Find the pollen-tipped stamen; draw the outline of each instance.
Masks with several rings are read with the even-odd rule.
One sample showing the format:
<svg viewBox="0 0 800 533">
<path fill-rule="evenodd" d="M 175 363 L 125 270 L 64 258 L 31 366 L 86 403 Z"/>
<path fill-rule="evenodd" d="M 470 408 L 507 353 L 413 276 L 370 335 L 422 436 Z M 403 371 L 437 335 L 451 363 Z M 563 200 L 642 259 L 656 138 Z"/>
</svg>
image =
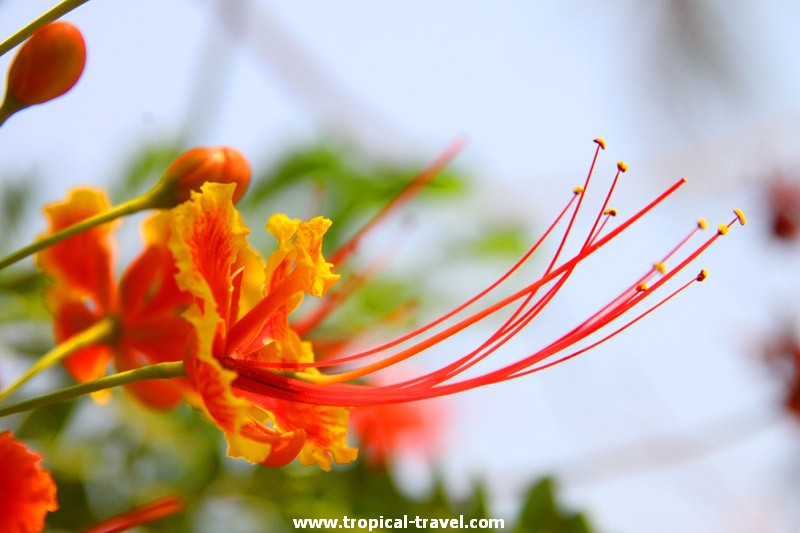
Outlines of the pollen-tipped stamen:
<svg viewBox="0 0 800 533">
<path fill-rule="evenodd" d="M 625 161 L 619 161 L 617 164 L 617 171 L 610 187 L 607 193 L 602 206 L 597 216 L 591 229 L 588 234 L 583 246 L 584 247 L 588 246 L 596 237 L 602 231 L 602 227 L 598 228 L 602 217 L 612 212 L 616 214 L 616 210 L 607 211 L 609 203 L 620 177 L 620 175 L 628 170 L 628 165 L 623 162 Z M 604 218 L 607 222 L 608 217 Z"/>
</svg>

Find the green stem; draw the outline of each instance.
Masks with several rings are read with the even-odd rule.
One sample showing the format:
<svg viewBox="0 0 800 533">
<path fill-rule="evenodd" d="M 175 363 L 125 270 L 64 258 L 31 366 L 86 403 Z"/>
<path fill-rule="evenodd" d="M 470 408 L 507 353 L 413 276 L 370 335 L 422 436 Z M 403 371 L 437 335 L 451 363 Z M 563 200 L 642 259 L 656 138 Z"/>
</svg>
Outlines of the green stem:
<svg viewBox="0 0 800 533">
<path fill-rule="evenodd" d="M 5 268 L 41 250 L 77 234 L 114 220 L 152 207 L 154 198 L 148 193 L 113 208 L 107 211 L 88 218 L 32 243 L 11 254 L 0 260 L 0 270 Z"/>
<path fill-rule="evenodd" d="M 73 386 L 4 407 L 0 407 L 0 418 L 14 414 L 47 406 L 56 403 L 69 400 L 84 395 L 99 391 L 146 380 L 161 379 L 169 379 L 179 377 L 185 377 L 184 363 L 181 361 L 154 364 L 137 369 L 119 373 L 89 382 Z"/>
<path fill-rule="evenodd" d="M 0 44 L 0 57 L 29 37 L 40 27 L 57 19 L 72 10 L 87 2 L 89 0 L 65 0 L 37 18 Z"/>
<path fill-rule="evenodd" d="M 107 317 L 97 322 L 92 326 L 61 343 L 44 355 L 13 383 L 0 393 L 0 402 L 11 395 L 21 386 L 34 376 L 49 367 L 60 362 L 65 358 L 81 349 L 91 345 L 101 343 L 112 338 L 115 333 L 116 325 L 113 318 Z"/>
</svg>

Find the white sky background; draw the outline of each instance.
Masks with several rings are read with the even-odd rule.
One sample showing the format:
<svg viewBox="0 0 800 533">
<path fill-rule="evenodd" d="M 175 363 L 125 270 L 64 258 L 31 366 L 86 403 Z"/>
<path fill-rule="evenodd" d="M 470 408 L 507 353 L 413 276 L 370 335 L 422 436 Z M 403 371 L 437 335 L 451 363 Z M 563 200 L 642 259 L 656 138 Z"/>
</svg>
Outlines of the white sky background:
<svg viewBox="0 0 800 533">
<path fill-rule="evenodd" d="M 670 40 L 659 33 L 662 9 L 647 2 L 618 1 L 599 8 L 594 2 L 293 2 L 253 1 L 262 15 L 245 17 L 262 34 L 229 44 L 215 21 L 213 1 L 94 0 L 66 17 L 82 29 L 88 44 L 87 69 L 77 88 L 61 100 L 20 113 L 0 129 L 0 176 L 37 171 L 46 182 L 41 201 L 60 199 L 74 184 L 103 184 L 116 176 L 132 145 L 173 135 L 184 127 L 199 61 L 222 61 L 217 75 L 201 81 L 218 100 L 192 128 L 191 143 L 237 145 L 257 167 L 268 164 L 288 146 L 323 136 L 342 136 L 371 154 L 431 160 L 456 136 L 466 135 L 470 142 L 458 162 L 476 178 L 476 195 L 463 211 L 472 223 L 504 217 L 526 220 L 537 229 L 547 222 L 588 168 L 596 135 L 609 141 L 597 177 L 609 179 L 618 158 L 631 164 L 619 197 L 630 208 L 642 205 L 681 175 L 690 183 L 590 276 L 580 280 L 582 290 L 556 310 L 572 323 L 593 310 L 585 305 L 618 269 L 638 274 L 702 215 L 715 225 L 741 206 L 752 223 L 722 240 L 702 262 L 712 277 L 609 345 L 540 375 L 462 395 L 450 403 L 456 421 L 441 466 L 456 493 L 463 482 L 483 476 L 491 483 L 499 510 L 508 511 L 519 491 L 539 475 L 564 473 L 563 496 L 602 530 L 620 532 L 659 531 L 793 531 L 800 518 L 791 508 L 798 496 L 795 472 L 798 432 L 789 420 L 760 426 L 751 419 L 769 415 L 780 394 L 756 359 L 760 338 L 798 296 L 797 253 L 770 244 L 760 182 L 772 169 L 800 162 L 799 8 L 785 2 L 723 3 L 722 20 L 707 20 L 732 61 L 734 78 L 719 86 L 707 73 L 691 77 L 669 51 Z M 0 35 L 9 35 L 52 4 L 38 0 L 0 0 Z M 594 454 L 628 443 L 643 445 L 614 459 L 651 466 L 627 475 L 608 474 Z M 655 468 L 683 449 L 713 449 L 739 438 L 739 442 L 694 461 Z M 282 32 L 300 47 L 306 59 L 297 57 Z M 447 265 L 442 284 L 461 265 Z M 677 442 L 653 441 L 670 434 Z M 483 284 L 499 272 L 484 272 Z M 4 72 L 12 53 L 0 60 Z M 38 220 L 30 236 L 44 229 Z M 416 469 L 401 474 L 410 482 Z"/>
</svg>

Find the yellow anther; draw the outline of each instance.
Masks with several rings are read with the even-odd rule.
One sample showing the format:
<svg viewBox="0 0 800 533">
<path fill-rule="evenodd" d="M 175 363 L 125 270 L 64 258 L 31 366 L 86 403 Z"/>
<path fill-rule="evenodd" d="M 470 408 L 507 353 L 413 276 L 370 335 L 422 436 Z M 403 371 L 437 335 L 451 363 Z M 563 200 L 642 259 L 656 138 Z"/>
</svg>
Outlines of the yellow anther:
<svg viewBox="0 0 800 533">
<path fill-rule="evenodd" d="M 666 265 L 662 262 L 656 262 L 658 263 L 654 263 L 653 268 L 661 274 L 665 274 L 667 270 Z"/>
<path fill-rule="evenodd" d="M 707 229 L 708 225 L 706 219 L 702 217 L 698 219 L 697 224 L 699 229 L 703 230 Z"/>
<path fill-rule="evenodd" d="M 721 235 L 725 235 L 728 233 L 729 229 L 727 225 L 723 223 L 720 223 L 718 227 L 718 233 Z"/>
<path fill-rule="evenodd" d="M 617 164 L 618 170 L 623 173 L 627 171 L 629 167 L 624 161 L 619 161 Z"/>
<path fill-rule="evenodd" d="M 648 290 L 648 286 L 646 283 L 642 282 L 641 282 L 637 285 L 636 289 L 637 291 L 642 292 L 646 291 Z"/>
<path fill-rule="evenodd" d="M 580 186 L 576 186 L 573 190 L 574 194 L 582 194 L 584 191 L 584 187 Z"/>
<path fill-rule="evenodd" d="M 708 277 L 708 273 L 706 269 L 702 269 L 696 278 L 697 282 L 702 282 Z"/>
<path fill-rule="evenodd" d="M 595 138 L 594 141 L 597 145 L 599 145 L 601 149 L 605 150 L 606 148 L 606 144 L 605 140 L 599 137 L 597 138 Z"/>
<path fill-rule="evenodd" d="M 604 216 L 605 215 L 616 217 L 618 213 L 618 211 L 614 208 L 608 208 L 603 211 Z"/>
<path fill-rule="evenodd" d="M 734 209 L 734 213 L 737 217 L 741 225 L 745 225 L 747 220 L 743 213 L 740 209 Z"/>
</svg>

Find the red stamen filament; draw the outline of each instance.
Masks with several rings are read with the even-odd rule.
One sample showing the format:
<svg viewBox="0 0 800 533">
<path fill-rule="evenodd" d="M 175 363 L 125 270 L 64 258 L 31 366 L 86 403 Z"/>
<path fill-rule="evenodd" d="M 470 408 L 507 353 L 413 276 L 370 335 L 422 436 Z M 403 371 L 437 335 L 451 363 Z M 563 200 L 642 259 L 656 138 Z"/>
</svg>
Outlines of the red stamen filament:
<svg viewBox="0 0 800 533">
<path fill-rule="evenodd" d="M 388 215 L 409 201 L 426 185 L 442 171 L 452 160 L 463 147 L 465 142 L 459 139 L 453 142 L 435 161 L 416 176 L 403 188 L 401 192 L 388 203 L 370 220 L 363 226 L 347 241 L 334 252 L 328 260 L 335 265 L 341 265 L 357 248 L 362 238 Z"/>
</svg>

